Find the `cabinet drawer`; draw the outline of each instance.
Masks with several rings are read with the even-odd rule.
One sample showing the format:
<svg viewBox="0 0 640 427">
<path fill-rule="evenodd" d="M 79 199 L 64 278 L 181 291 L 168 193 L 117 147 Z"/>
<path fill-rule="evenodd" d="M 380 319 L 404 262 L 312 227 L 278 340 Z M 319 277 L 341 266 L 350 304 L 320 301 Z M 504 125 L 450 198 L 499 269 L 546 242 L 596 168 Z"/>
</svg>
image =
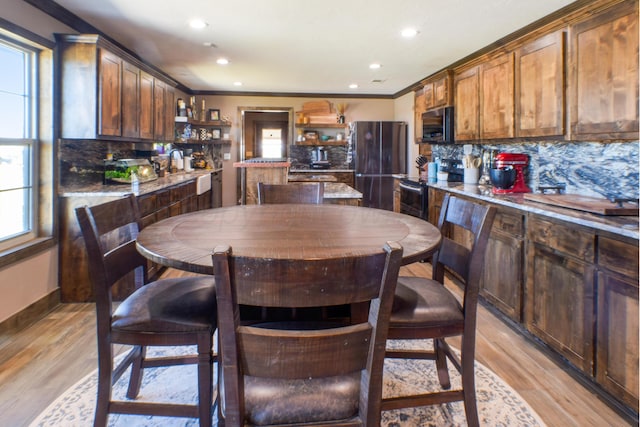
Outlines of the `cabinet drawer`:
<svg viewBox="0 0 640 427">
<path fill-rule="evenodd" d="M 607 237 L 599 236 L 598 240 L 597 261 L 598 265 L 612 271 L 620 273 L 630 278 L 638 279 L 639 261 L 639 249 L 637 244 L 631 244 L 617 240 L 612 239 Z"/>
<path fill-rule="evenodd" d="M 171 194 L 170 190 L 166 189 L 168 190 L 163 190 L 156 193 L 157 203 L 157 209 L 159 210 L 163 208 L 166 208 L 171 202 Z"/>
<path fill-rule="evenodd" d="M 145 195 L 138 197 L 138 206 L 140 211 L 140 215 L 143 217 L 155 212 L 156 206 L 157 196 L 154 194 L 148 194 L 150 195 Z"/>
<path fill-rule="evenodd" d="M 497 213 L 492 227 L 492 231 L 497 231 L 516 237 L 522 237 L 524 234 L 524 222 L 523 215 L 521 214 L 512 213 L 499 209 Z"/>
<path fill-rule="evenodd" d="M 532 215 L 529 220 L 528 229 L 528 237 L 531 241 L 543 244 L 558 252 L 570 255 L 589 263 L 595 262 L 595 234 L 587 232 L 583 230 L 565 223 L 560 223 L 544 220 Z"/>
<path fill-rule="evenodd" d="M 171 203 L 175 203 L 185 199 L 196 193 L 196 186 L 195 182 L 190 182 L 181 184 L 171 189 Z"/>
</svg>

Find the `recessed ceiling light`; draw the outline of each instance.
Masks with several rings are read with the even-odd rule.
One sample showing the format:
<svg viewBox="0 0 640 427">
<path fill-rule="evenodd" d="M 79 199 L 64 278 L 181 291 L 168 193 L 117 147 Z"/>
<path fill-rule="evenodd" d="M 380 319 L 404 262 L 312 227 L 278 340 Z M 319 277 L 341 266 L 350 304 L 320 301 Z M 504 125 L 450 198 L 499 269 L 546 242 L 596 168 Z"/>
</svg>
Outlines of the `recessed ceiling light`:
<svg viewBox="0 0 640 427">
<path fill-rule="evenodd" d="M 407 29 L 403 29 L 401 32 L 402 37 L 409 38 L 415 37 L 418 33 L 418 32 L 416 29 L 412 28 L 405 28 Z"/>
<path fill-rule="evenodd" d="M 372 69 L 377 69 L 381 68 L 381 64 L 377 63 L 373 63 L 369 65 L 369 68 Z"/>
<path fill-rule="evenodd" d="M 202 29 L 208 26 L 208 25 L 205 21 L 198 19 L 194 19 L 190 21 L 189 22 L 189 26 L 193 29 Z"/>
<path fill-rule="evenodd" d="M 354 84 L 350 84 L 349 87 L 351 89 L 356 89 L 358 88 L 358 84 L 352 83 Z"/>
<path fill-rule="evenodd" d="M 232 84 L 235 86 L 242 86 L 242 82 L 238 81 L 237 81 Z"/>
<path fill-rule="evenodd" d="M 216 63 L 220 65 L 225 65 L 229 64 L 229 60 L 225 58 L 221 58 L 217 59 Z"/>
</svg>

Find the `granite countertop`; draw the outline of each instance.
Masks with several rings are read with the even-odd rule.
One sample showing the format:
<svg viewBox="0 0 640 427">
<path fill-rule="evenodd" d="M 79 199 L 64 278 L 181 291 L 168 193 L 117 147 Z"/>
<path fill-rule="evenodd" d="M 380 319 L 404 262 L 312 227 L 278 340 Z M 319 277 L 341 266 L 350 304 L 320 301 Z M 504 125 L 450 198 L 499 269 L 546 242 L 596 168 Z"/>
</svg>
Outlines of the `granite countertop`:
<svg viewBox="0 0 640 427">
<path fill-rule="evenodd" d="M 173 174 L 168 174 L 164 177 L 151 181 L 138 184 L 137 192 L 132 184 L 101 184 L 103 183 L 88 184 L 68 185 L 60 189 L 59 196 L 66 197 L 110 196 L 118 197 L 133 193 L 137 195 L 141 195 L 153 192 L 164 188 L 193 180 L 200 176 L 223 170 L 221 169 L 195 169 L 191 172 L 181 172 Z"/>
<path fill-rule="evenodd" d="M 252 162 L 250 161 L 246 161 L 242 162 L 233 162 L 233 166 L 237 168 L 275 168 L 290 167 L 291 163 L 287 161 L 278 162 L 268 161 L 261 162 L 259 161 Z"/>
<path fill-rule="evenodd" d="M 288 181 L 291 182 L 337 182 L 337 178 L 335 176 L 328 174 L 319 174 L 315 175 L 307 174 L 288 174 Z"/>
<path fill-rule="evenodd" d="M 297 168 L 292 168 L 288 171 L 291 173 L 309 173 L 320 174 L 335 173 L 339 172 L 343 173 L 356 172 L 352 169 L 334 168 L 325 169 Z"/>
<path fill-rule="evenodd" d="M 324 198 L 329 199 L 361 199 L 363 196 L 363 194 L 352 187 L 344 183 L 328 182 L 324 182 Z"/>
<path fill-rule="evenodd" d="M 517 193 L 505 195 L 496 195 L 492 193 L 492 185 L 471 185 L 458 182 L 435 182 L 427 182 L 428 186 L 448 191 L 454 193 L 525 211 L 553 218 L 595 229 L 639 240 L 640 235 L 639 231 L 640 225 L 639 216 L 623 216 L 599 215 L 576 210 L 552 206 L 525 200 L 522 193 Z"/>
</svg>

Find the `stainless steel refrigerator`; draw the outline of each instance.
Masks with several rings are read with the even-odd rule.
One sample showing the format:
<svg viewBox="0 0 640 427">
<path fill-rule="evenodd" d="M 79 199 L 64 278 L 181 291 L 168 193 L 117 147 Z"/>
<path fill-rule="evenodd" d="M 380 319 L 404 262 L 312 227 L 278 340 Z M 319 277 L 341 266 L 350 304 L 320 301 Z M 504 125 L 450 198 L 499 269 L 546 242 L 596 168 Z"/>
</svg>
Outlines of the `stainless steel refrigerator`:
<svg viewBox="0 0 640 427">
<path fill-rule="evenodd" d="M 365 122 L 359 121 L 353 123 L 350 134 L 352 151 L 355 173 L 355 188 L 363 194 L 362 206 L 368 207 L 393 210 L 393 174 L 406 174 L 407 138 L 407 124 L 403 122 L 383 121 Z"/>
</svg>

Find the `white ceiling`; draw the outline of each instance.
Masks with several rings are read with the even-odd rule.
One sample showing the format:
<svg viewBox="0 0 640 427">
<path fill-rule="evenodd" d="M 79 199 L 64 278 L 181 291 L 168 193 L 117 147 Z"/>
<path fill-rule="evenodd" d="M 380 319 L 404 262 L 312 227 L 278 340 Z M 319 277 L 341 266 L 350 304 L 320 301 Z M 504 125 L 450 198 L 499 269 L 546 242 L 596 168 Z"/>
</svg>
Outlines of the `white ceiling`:
<svg viewBox="0 0 640 427">
<path fill-rule="evenodd" d="M 59 4 L 192 90 L 207 91 L 393 95 L 437 71 L 505 36 L 571 3 L 567 0 L 293 0 L 189 0 L 185 1 L 151 0 L 55 0 Z M 399 32 L 406 27 L 415 27 L 420 33 L 409 41 L 401 37 Z M 200 18 L 208 23 L 208 27 L 197 31 L 189 28 L 188 23 L 193 18 Z M 218 57 L 227 57 L 231 62 L 225 66 L 215 64 Z M 369 70 L 369 64 L 375 62 L 382 64 L 379 70 Z M 359 85 L 358 89 L 348 89 L 351 82 Z M 233 86 L 236 81 L 242 81 L 242 87 Z"/>
</svg>

